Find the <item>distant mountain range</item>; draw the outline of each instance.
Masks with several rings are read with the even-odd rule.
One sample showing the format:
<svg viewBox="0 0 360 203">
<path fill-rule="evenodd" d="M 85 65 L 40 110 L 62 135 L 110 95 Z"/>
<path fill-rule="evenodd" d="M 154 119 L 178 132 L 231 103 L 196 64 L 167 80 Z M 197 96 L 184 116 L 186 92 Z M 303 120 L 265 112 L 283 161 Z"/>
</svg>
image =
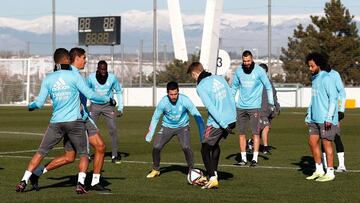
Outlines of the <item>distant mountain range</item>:
<svg viewBox="0 0 360 203">
<path fill-rule="evenodd" d="M 32 54 L 47 55 L 51 54 L 51 16 L 46 16 L 31 20 L 21 20 L 13 18 L 0 18 L 0 50 L 5 51 L 26 51 L 29 49 Z M 239 52 L 245 49 L 250 49 L 256 52 L 255 54 L 262 55 L 267 54 L 267 15 L 255 16 L 247 16 L 224 13 L 221 17 L 221 28 L 222 48 L 228 51 L 235 51 Z M 134 53 L 138 49 L 140 40 L 144 39 L 144 52 L 152 52 L 152 11 L 145 11 L 131 10 L 119 14 L 122 18 L 122 43 L 124 44 L 126 53 Z M 309 15 L 274 15 L 272 18 L 272 53 L 278 54 L 281 47 L 286 46 L 288 37 L 292 35 L 296 26 L 301 23 L 305 25 L 310 23 Z M 63 47 L 70 48 L 77 45 L 77 17 L 73 16 L 56 16 L 56 39 L 58 47 Z M 201 42 L 203 23 L 203 15 L 183 15 L 183 20 L 188 51 L 190 54 L 201 47 Z M 167 51 L 172 51 L 171 33 L 168 14 L 168 10 L 160 10 L 158 13 L 159 51 L 163 51 L 163 45 L 167 45 Z M 109 53 L 108 47 L 90 47 L 90 52 Z M 360 26 L 360 18 L 356 18 L 357 25 Z M 115 51 L 120 52 L 120 47 L 116 47 Z"/>
</svg>

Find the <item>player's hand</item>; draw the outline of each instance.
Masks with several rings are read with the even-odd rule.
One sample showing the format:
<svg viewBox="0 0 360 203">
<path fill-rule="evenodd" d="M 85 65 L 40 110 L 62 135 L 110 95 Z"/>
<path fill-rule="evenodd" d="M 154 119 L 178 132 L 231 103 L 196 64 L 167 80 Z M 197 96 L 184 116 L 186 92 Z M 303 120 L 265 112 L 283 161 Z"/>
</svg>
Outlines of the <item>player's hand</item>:
<svg viewBox="0 0 360 203">
<path fill-rule="evenodd" d="M 112 98 L 111 97 L 109 102 L 111 106 L 116 106 L 117 102 L 116 104 L 116 101 Z"/>
<path fill-rule="evenodd" d="M 235 127 L 236 125 L 235 121 L 234 123 L 230 123 L 225 129 L 228 134 L 234 134 L 234 132 L 232 131 Z"/>
<path fill-rule="evenodd" d="M 28 111 L 33 111 L 38 107 L 34 104 L 36 103 L 30 103 L 28 106 Z"/>
<path fill-rule="evenodd" d="M 333 124 L 329 122 L 325 122 L 324 125 L 326 131 L 330 130 L 332 125 Z"/>
<path fill-rule="evenodd" d="M 339 110 L 338 115 L 338 121 L 342 121 L 340 120 L 344 119 L 344 112 L 340 112 Z"/>
<path fill-rule="evenodd" d="M 152 138 L 150 131 L 145 137 L 145 141 L 149 143 L 151 142 Z"/>
<path fill-rule="evenodd" d="M 122 117 L 123 115 L 123 111 L 119 110 L 117 113 L 117 117 Z"/>
</svg>

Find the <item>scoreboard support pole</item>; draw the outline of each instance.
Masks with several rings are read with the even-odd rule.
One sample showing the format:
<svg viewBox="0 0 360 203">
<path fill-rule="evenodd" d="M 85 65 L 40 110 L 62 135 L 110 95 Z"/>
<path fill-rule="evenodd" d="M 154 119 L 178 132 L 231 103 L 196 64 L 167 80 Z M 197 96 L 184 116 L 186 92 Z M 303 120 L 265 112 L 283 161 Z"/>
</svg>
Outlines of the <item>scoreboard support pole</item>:
<svg viewBox="0 0 360 203">
<path fill-rule="evenodd" d="M 111 45 L 111 49 L 110 47 L 111 51 L 111 64 L 112 72 L 115 73 L 114 60 L 114 45 Z"/>
</svg>

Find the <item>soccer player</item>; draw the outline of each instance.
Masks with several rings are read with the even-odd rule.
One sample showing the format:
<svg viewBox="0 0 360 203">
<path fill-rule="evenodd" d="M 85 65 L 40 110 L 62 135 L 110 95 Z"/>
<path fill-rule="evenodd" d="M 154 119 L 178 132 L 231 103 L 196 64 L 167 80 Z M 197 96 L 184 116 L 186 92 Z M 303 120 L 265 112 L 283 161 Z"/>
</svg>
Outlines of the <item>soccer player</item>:
<svg viewBox="0 0 360 203">
<path fill-rule="evenodd" d="M 234 99 L 233 99 L 229 85 L 222 76 L 213 75 L 210 73 L 205 71 L 201 63 L 197 62 L 193 62 L 188 68 L 187 73 L 192 75 L 190 76 L 197 81 L 197 86 L 196 88 L 197 92 L 208 112 L 208 117 L 207 124 L 203 140 L 202 141 L 201 153 L 204 164 L 210 180 L 201 188 L 206 189 L 211 189 L 218 188 L 219 185 L 218 180 L 217 171 L 220 154 L 220 147 L 219 143 L 222 138 L 225 139 L 235 126 L 236 118 L 236 111 Z"/>
<path fill-rule="evenodd" d="M 110 189 L 106 188 L 100 184 L 100 174 L 103 166 L 104 160 L 105 151 L 106 147 L 102 137 L 97 127 L 89 115 L 86 105 L 87 100 L 85 96 L 80 93 L 82 119 L 85 121 L 85 127 L 88 138 L 89 143 L 95 148 L 95 154 L 93 164 L 93 174 L 90 189 L 98 191 L 110 191 Z M 46 165 L 46 167 L 42 166 L 38 167 L 34 172 L 34 175 L 30 179 L 31 183 L 35 189 L 39 190 L 38 182 L 39 176 L 49 171 L 74 162 L 76 154 L 76 151 L 65 136 L 64 143 L 64 147 L 65 153 L 62 155 L 56 158 Z M 84 69 L 86 62 L 86 55 L 85 50 L 81 48 L 75 47 L 70 50 L 70 62 L 71 64 L 69 68 L 71 73 L 78 76 L 85 82 L 81 75 L 79 70 Z M 115 101 L 111 98 L 110 100 L 104 101 L 98 101 L 101 102 L 109 102 L 115 105 Z"/>
<path fill-rule="evenodd" d="M 153 178 L 160 175 L 160 153 L 166 143 L 170 141 L 173 136 L 177 135 L 179 141 L 183 150 L 188 167 L 190 172 L 194 165 L 193 160 L 193 153 L 190 146 L 190 135 L 189 118 L 188 113 L 190 113 L 194 118 L 198 126 L 200 139 L 202 138 L 204 131 L 204 124 L 201 115 L 195 106 L 187 96 L 179 93 L 179 88 L 178 83 L 172 81 L 172 82 L 167 83 L 167 95 L 162 98 L 156 108 L 150 124 L 149 131 L 145 137 L 146 142 L 151 142 L 152 138 L 161 115 L 163 115 L 161 128 L 154 140 L 152 153 L 153 159 L 153 169 L 147 176 L 147 178 Z"/>
<path fill-rule="evenodd" d="M 112 162 L 117 164 L 121 163 L 121 156 L 118 150 L 118 138 L 116 126 L 116 117 L 121 117 L 123 114 L 122 89 L 122 88 L 115 75 L 107 72 L 107 63 L 103 60 L 98 61 L 97 72 L 90 74 L 87 80 L 88 86 L 97 93 L 101 95 L 106 95 L 113 98 L 113 90 L 117 96 L 117 103 L 118 105 L 117 110 L 117 114 L 114 110 L 114 107 L 109 103 L 104 103 L 98 102 L 91 100 L 90 111 L 91 119 L 92 117 L 96 124 L 100 115 L 104 115 L 107 126 L 111 137 L 112 145 Z"/>
<path fill-rule="evenodd" d="M 343 83 L 339 74 L 336 70 L 332 69 L 329 73 L 335 82 L 336 87 L 339 97 L 339 107 L 338 114 L 339 122 L 338 127 L 339 129 L 335 136 L 334 142 L 335 144 L 339 164 L 337 168 L 336 172 L 346 172 L 345 162 L 344 153 L 344 146 L 341 139 L 340 132 L 340 122 L 344 117 L 344 116 L 346 97 L 345 89 Z M 322 152 L 323 157 L 322 158 L 325 169 L 326 167 L 327 169 L 326 154 L 323 147 L 322 148 Z"/>
<path fill-rule="evenodd" d="M 271 111 L 270 107 L 271 107 L 268 103 L 268 96 L 265 87 L 263 88 L 262 95 L 262 101 L 260 115 L 260 132 L 261 138 L 263 142 L 263 153 L 266 154 L 270 154 L 270 149 L 268 145 L 268 137 L 269 131 L 271 127 L 271 123 L 272 119 L 276 117 L 280 112 L 280 106 L 277 100 L 276 90 L 273 85 L 271 80 L 269 79 L 270 84 L 271 84 L 273 95 L 272 95 L 275 106 L 275 111 Z M 268 71 L 268 67 L 266 64 L 262 63 L 258 65 L 263 68 L 267 73 Z"/>
<path fill-rule="evenodd" d="M 246 139 L 245 135 L 246 127 L 246 123 L 250 121 L 252 136 L 254 142 L 253 157 L 250 166 L 256 166 L 258 161 L 258 157 L 260 142 L 260 112 L 262 100 L 262 93 L 264 86 L 266 90 L 267 95 L 273 95 L 271 84 L 264 70 L 259 66 L 254 63 L 252 53 L 246 49 L 242 55 L 243 64 L 239 67 L 237 69 L 234 75 L 231 90 L 234 98 L 236 94 L 239 90 L 239 95 L 236 103 L 237 119 L 237 123 L 239 134 L 239 138 L 241 157 L 241 161 L 234 165 L 244 166 L 247 164 L 246 149 Z M 268 101 L 270 112 L 275 111 L 273 97 L 269 96 Z"/>
<path fill-rule="evenodd" d="M 78 75 L 66 70 L 60 70 L 47 75 L 42 82 L 39 95 L 35 101 L 31 102 L 28 106 L 29 111 L 32 111 L 43 106 L 49 94 L 53 105 L 53 111 L 49 126 L 46 131 L 38 150 L 29 163 L 27 170 L 25 172 L 23 177 L 20 182 L 16 187 L 16 192 L 23 192 L 33 171 L 36 169 L 42 160 L 55 145 L 59 143 L 66 134 L 70 142 L 75 148 L 80 157 L 78 181 L 76 188 L 76 193 L 81 194 L 85 193 L 84 184 L 88 164 L 87 139 L 85 133 L 85 128 L 80 111 L 80 104 L 79 91 L 89 98 L 99 101 L 109 101 L 110 98 L 106 96 L 100 96 L 88 88 L 84 80 Z M 66 49 L 60 48 L 54 52 L 54 60 L 59 68 L 59 63 L 68 63 L 68 53 Z"/>
<path fill-rule="evenodd" d="M 315 172 L 310 176 L 305 179 L 310 180 L 314 180 L 322 182 L 335 180 L 333 164 L 333 150 L 332 143 L 338 130 L 337 126 L 338 122 L 338 95 L 335 83 L 329 73 L 331 69 L 327 63 L 326 57 L 318 53 L 309 53 L 306 58 L 306 62 L 312 75 L 312 94 L 310 103 L 305 121 L 309 127 L 309 138 L 308 142 L 315 162 L 316 168 Z M 319 140 L 321 142 L 325 150 L 328 167 L 325 175 L 321 158 L 321 153 Z"/>
</svg>

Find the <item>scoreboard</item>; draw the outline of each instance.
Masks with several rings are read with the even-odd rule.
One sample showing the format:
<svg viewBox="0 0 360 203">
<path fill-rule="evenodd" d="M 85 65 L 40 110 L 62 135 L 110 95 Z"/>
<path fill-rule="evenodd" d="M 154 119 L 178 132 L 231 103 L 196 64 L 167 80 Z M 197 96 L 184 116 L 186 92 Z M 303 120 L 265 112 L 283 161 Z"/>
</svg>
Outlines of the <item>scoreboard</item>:
<svg viewBox="0 0 360 203">
<path fill-rule="evenodd" d="M 119 45 L 121 41 L 121 16 L 107 16 L 105 17 L 78 17 L 78 44 L 81 45 Z"/>
</svg>

